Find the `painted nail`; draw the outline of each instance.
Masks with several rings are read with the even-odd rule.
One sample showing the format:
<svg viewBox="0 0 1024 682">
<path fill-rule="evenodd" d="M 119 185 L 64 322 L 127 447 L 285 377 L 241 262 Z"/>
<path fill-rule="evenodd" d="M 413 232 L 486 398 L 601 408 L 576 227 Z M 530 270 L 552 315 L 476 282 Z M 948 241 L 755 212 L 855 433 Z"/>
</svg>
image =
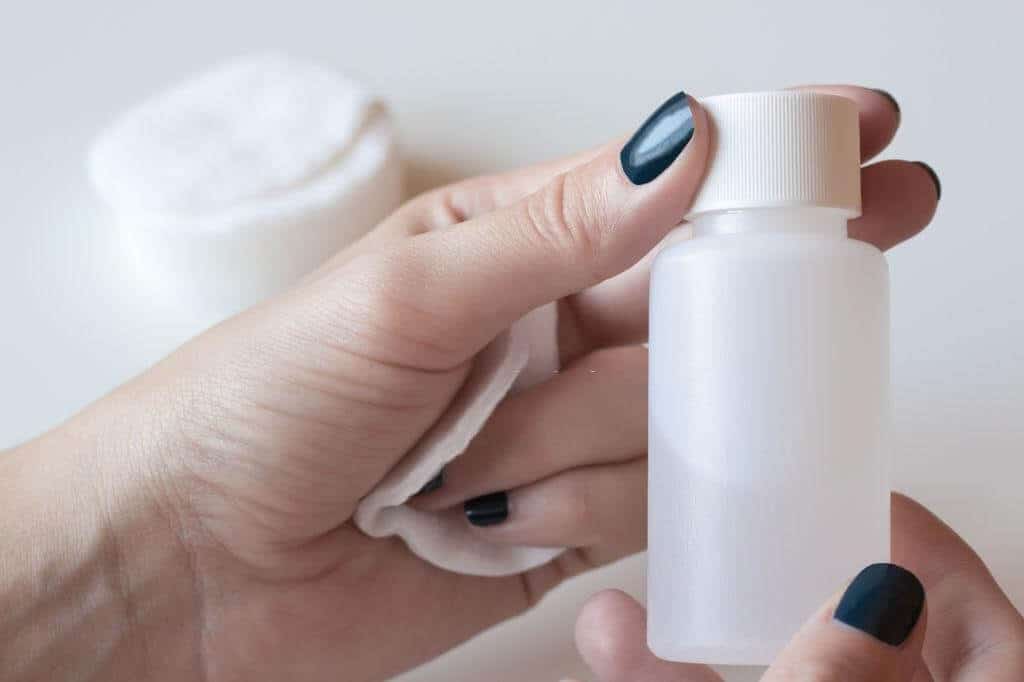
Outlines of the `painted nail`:
<svg viewBox="0 0 1024 682">
<path fill-rule="evenodd" d="M 897 646 L 903 643 L 914 629 L 923 608 L 925 595 L 923 586 L 914 574 L 894 564 L 880 563 L 871 565 L 861 571 L 845 591 L 834 614 L 835 619 L 859 630 L 889 645 Z"/>
<path fill-rule="evenodd" d="M 889 92 L 885 90 L 881 89 L 874 89 L 875 92 L 887 99 L 895 110 L 897 114 L 901 114 L 901 108 L 898 102 L 894 96 Z"/>
<path fill-rule="evenodd" d="M 422 487 L 416 494 L 417 496 L 426 494 L 435 491 L 443 486 L 445 477 L 445 471 L 443 467 L 439 472 Z"/>
<path fill-rule="evenodd" d="M 683 92 L 679 92 L 663 103 L 640 127 L 621 150 L 620 161 L 625 174 L 633 184 L 640 185 L 653 181 L 676 159 L 692 138 L 694 133 L 694 119 L 687 95 Z"/>
<path fill-rule="evenodd" d="M 915 163 L 924 169 L 930 176 L 935 186 L 937 196 L 937 200 L 941 199 L 942 190 L 941 183 L 937 174 L 931 166 L 921 161 L 916 161 Z"/>
<path fill-rule="evenodd" d="M 501 523 L 508 518 L 508 497 L 506 492 L 502 491 L 480 496 L 464 502 L 464 512 L 468 521 L 475 526 L 489 526 Z"/>
</svg>

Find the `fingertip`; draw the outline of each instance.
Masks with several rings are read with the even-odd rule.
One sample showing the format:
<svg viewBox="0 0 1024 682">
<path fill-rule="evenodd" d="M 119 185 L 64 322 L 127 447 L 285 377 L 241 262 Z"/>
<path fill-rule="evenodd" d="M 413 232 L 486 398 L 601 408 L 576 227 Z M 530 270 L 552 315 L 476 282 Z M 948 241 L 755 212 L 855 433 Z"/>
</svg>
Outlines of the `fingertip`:
<svg viewBox="0 0 1024 682">
<path fill-rule="evenodd" d="M 850 237 L 871 243 L 883 250 L 887 249 L 916 235 L 931 222 L 937 209 L 937 193 L 935 184 L 928 171 L 915 162 L 899 160 L 886 160 L 864 167 L 861 172 L 862 198 L 862 216 L 849 224 Z"/>
<path fill-rule="evenodd" d="M 840 596 L 831 598 L 817 613 L 808 620 L 778 657 L 765 677 L 765 682 L 781 682 L 803 677 L 834 676 L 853 682 L 865 682 L 883 679 L 912 680 L 919 666 L 927 619 L 924 589 L 919 579 L 910 571 L 894 564 L 880 563 L 867 566 L 853 579 Z"/>
<path fill-rule="evenodd" d="M 711 152 L 713 132 L 709 115 L 696 97 L 680 91 L 668 99 L 645 120 L 622 148 L 615 162 L 619 165 L 619 181 L 615 184 L 618 207 L 614 214 L 613 227 L 617 237 L 627 244 L 628 258 L 598 281 L 603 281 L 633 265 L 649 252 L 675 227 L 684 219 L 703 181 Z"/>
<path fill-rule="evenodd" d="M 887 100 L 898 116 L 901 116 L 901 108 L 897 99 L 889 91 L 879 88 L 873 88 L 873 90 Z"/>
<path fill-rule="evenodd" d="M 848 586 L 833 613 L 833 618 L 837 621 L 862 632 L 887 645 L 897 647 L 905 643 L 918 626 L 925 604 L 925 591 L 921 582 L 913 572 L 896 564 L 878 563 L 864 568 Z"/>
<path fill-rule="evenodd" d="M 902 115 L 900 106 L 894 96 L 887 91 L 876 89 L 862 90 L 853 90 L 854 99 L 858 104 L 861 127 L 861 161 L 866 161 L 878 155 L 892 142 L 900 126 Z"/>
<path fill-rule="evenodd" d="M 937 202 L 941 199 L 942 191 L 942 187 L 941 182 L 937 173 L 930 165 L 922 161 L 915 161 L 914 163 L 927 173 L 934 184 L 936 199 Z"/>
<path fill-rule="evenodd" d="M 610 631 L 637 624 L 642 624 L 643 608 L 631 597 L 621 590 L 615 589 L 606 589 L 595 594 L 586 601 L 578 616 L 576 633 L 579 637 L 582 628 L 588 631 L 595 630 Z"/>
<path fill-rule="evenodd" d="M 694 141 L 695 153 L 702 154 L 706 158 L 709 147 L 709 143 L 711 134 L 710 121 L 706 110 L 701 103 L 696 97 L 689 96 L 688 99 L 694 122 Z"/>
<path fill-rule="evenodd" d="M 684 91 L 679 91 L 664 101 L 645 119 L 622 147 L 618 155 L 619 165 L 626 182 L 637 187 L 649 184 L 665 176 L 668 170 L 685 160 L 691 164 L 708 134 L 706 116 L 699 102 Z"/>
<path fill-rule="evenodd" d="M 646 617 L 643 608 L 634 600 L 622 591 L 612 589 L 600 592 L 589 599 L 584 605 L 576 621 L 575 637 L 578 650 L 590 668 L 603 679 L 618 678 L 621 674 L 637 668 L 645 656 L 652 656 L 646 648 Z"/>
<path fill-rule="evenodd" d="M 711 152 L 713 133 L 710 118 L 706 110 L 697 99 L 691 97 L 691 105 L 694 119 L 695 133 L 690 153 L 697 177 L 694 190 L 695 195 L 704 176 Z M 684 216 L 680 216 L 680 223 Z"/>
</svg>

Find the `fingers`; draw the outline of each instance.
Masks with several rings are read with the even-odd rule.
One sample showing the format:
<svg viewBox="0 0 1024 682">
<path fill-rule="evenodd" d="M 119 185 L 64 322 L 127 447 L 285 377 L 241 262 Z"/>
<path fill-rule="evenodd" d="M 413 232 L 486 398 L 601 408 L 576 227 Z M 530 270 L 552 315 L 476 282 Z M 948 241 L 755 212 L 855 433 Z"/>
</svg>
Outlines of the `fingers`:
<svg viewBox="0 0 1024 682">
<path fill-rule="evenodd" d="M 462 223 L 484 231 L 483 243 L 450 251 L 450 260 L 463 257 L 456 254 L 472 253 L 478 260 L 508 253 L 510 233 L 488 234 L 497 225 L 517 224 L 528 229 L 537 216 L 556 217 L 561 224 L 566 216 L 551 212 L 552 207 L 577 208 L 575 215 L 607 223 L 631 193 L 622 190 L 632 186 L 619 171 L 619 181 L 601 185 L 618 170 L 614 159 L 623 144 L 619 141 L 603 148 L 507 174 L 473 179 L 428 193 L 408 203 L 374 233 L 341 254 L 313 277 L 319 278 L 342 263 L 405 240 L 408 236 L 439 230 Z M 630 255 L 620 262 L 599 257 L 604 240 L 577 239 L 589 233 L 564 224 L 553 233 L 538 231 L 543 241 L 555 234 L 570 238 L 558 240 L 572 252 L 585 252 L 586 266 L 577 259 L 577 265 L 592 270 L 581 286 L 554 285 L 562 292 L 585 289 L 580 295 L 567 300 L 561 337 L 565 357 L 570 359 L 596 347 L 638 342 L 646 338 L 647 262 L 588 291 L 585 287 L 621 270 L 642 255 L 625 245 L 643 241 L 649 249 L 668 228 L 656 219 L 651 230 L 643 230 L 644 219 L 637 216 L 632 221 L 648 238 L 618 228 L 610 253 L 624 247 Z M 907 202 L 896 190 L 915 183 L 896 173 L 896 185 L 885 185 L 882 180 L 894 178 L 884 174 L 878 176 L 879 201 L 872 201 L 873 190 L 865 189 L 865 215 L 859 237 L 856 223 L 850 225 L 854 235 L 886 248 L 919 231 L 926 223 L 915 216 L 929 212 L 926 206 L 910 215 L 900 211 Z M 824 85 L 806 88 L 845 96 L 857 102 L 860 111 L 862 155 L 866 159 L 876 154 L 892 139 L 899 122 L 899 111 L 893 100 L 878 91 L 854 86 Z M 401 278 L 426 296 L 434 287 L 425 287 L 422 280 L 441 273 L 461 270 L 461 263 L 455 268 L 442 266 L 429 272 L 404 273 Z M 684 156 L 700 157 L 702 113 L 694 106 L 695 134 Z M 581 202 L 573 200 L 573 193 L 560 195 L 565 188 L 585 188 L 595 179 L 592 189 Z M 923 169 L 903 163 L 911 176 L 921 177 Z M 491 309 L 488 321 L 511 313 Z M 552 189 L 569 202 L 551 201 Z M 520 288 L 523 296 L 532 296 L 537 288 Z M 677 205 L 674 223 L 683 215 Z M 926 187 L 925 200 L 935 191 Z M 676 182 L 659 178 L 658 183 L 669 184 Z M 593 179 L 576 184 L 577 177 Z M 547 255 L 556 255 L 564 249 L 554 249 Z M 448 286 L 438 293 L 447 297 Z M 494 289 L 481 288 L 481 295 Z M 671 204 L 662 196 L 661 205 Z M 511 306 L 522 308 L 514 299 Z M 685 165 L 681 157 L 675 165 Z M 682 196 L 689 190 L 684 183 Z"/>
<path fill-rule="evenodd" d="M 433 492 L 416 498 L 413 503 L 417 507 L 434 510 L 451 506 L 485 493 L 519 487 L 576 467 L 627 461 L 645 453 L 647 432 L 647 350 L 642 345 L 597 351 L 579 360 L 548 381 L 509 397 L 502 402 L 464 454 L 446 466 L 443 487 Z"/>
<path fill-rule="evenodd" d="M 848 224 L 850 236 L 886 250 L 916 235 L 930 223 L 936 211 L 938 199 L 937 187 L 929 171 L 918 163 L 892 160 L 876 163 L 862 169 L 862 216 Z M 578 352 L 585 352 L 596 347 L 643 342 L 647 337 L 649 269 L 653 253 L 624 273 L 579 293 L 568 300 L 574 315 L 570 319 L 575 326 L 568 337 L 583 339 L 573 344 Z"/>
<path fill-rule="evenodd" d="M 888 249 L 922 230 L 932 219 L 938 196 L 927 170 L 918 165 L 907 162 L 885 162 L 864 168 L 862 176 L 863 216 L 849 224 L 851 236 L 874 244 L 882 249 Z M 582 339 L 573 344 L 581 353 L 602 346 L 641 342 L 647 338 L 647 302 L 650 258 L 645 258 L 640 264 L 619 276 L 582 292 L 570 300 L 575 327 L 567 336 L 571 339 Z M 893 99 L 879 91 L 850 85 L 814 85 L 799 88 L 843 96 L 857 102 L 860 119 L 861 157 L 865 161 L 877 155 L 894 137 L 900 121 L 900 113 Z"/>
<path fill-rule="evenodd" d="M 506 173 L 471 178 L 427 192 L 409 201 L 377 228 L 337 255 L 306 279 L 311 280 L 359 255 L 383 248 L 400 240 L 425 232 L 443 229 L 510 205 L 533 193 L 557 176 L 586 163 L 601 153 L 601 149 L 592 149 L 564 158 L 545 162 Z M 840 95 L 854 100 L 859 107 L 862 157 L 865 161 L 878 154 L 893 139 L 900 120 L 898 107 L 893 99 L 879 91 L 851 85 L 816 85 L 799 88 Z M 621 147 L 625 140 L 619 140 L 611 146 Z"/>
<path fill-rule="evenodd" d="M 630 147 L 644 152 L 629 161 L 648 174 L 629 179 L 620 160 L 621 144 L 607 145 L 591 160 L 553 178 L 540 189 L 512 205 L 442 230 L 420 234 L 373 258 L 350 261 L 342 295 L 359 308 L 396 310 L 404 313 L 400 331 L 421 346 L 423 367 L 447 368 L 465 361 L 509 324 L 534 308 L 573 293 L 624 270 L 648 252 L 686 213 L 702 177 L 708 153 L 707 120 L 702 108 L 688 97 L 673 98 L 668 109 L 659 109 L 660 124 L 643 127 L 643 145 Z M 386 328 L 399 327 L 397 320 L 382 320 Z M 385 357 L 381 360 L 409 362 L 409 357 Z M 374 348 L 376 355 L 386 355 L 387 349 Z M 353 278 L 362 280 L 361 286 L 352 287 Z"/>
<path fill-rule="evenodd" d="M 843 680 L 847 682 L 913 682 L 918 671 L 925 630 L 924 589 L 916 577 L 906 569 L 890 564 L 875 564 L 864 569 L 852 582 L 840 598 L 832 600 L 810 618 L 776 660 L 763 678 L 763 682 L 794 682 L 798 680 Z"/>
<path fill-rule="evenodd" d="M 880 162 L 864 168 L 861 175 L 862 191 L 862 216 L 849 223 L 849 234 L 853 238 L 868 242 L 883 250 L 888 249 L 915 235 L 931 222 L 937 208 L 938 190 L 930 172 L 919 163 L 893 160 Z"/>
<path fill-rule="evenodd" d="M 545 162 L 511 172 L 468 179 L 423 194 L 404 205 L 386 224 L 409 235 L 444 228 L 507 206 L 538 190 L 554 177 L 587 162 L 599 154 L 600 149 L 592 149 L 564 158 Z M 856 101 L 860 114 L 860 137 L 862 145 L 862 160 L 867 160 L 880 152 L 893 139 L 900 120 L 898 106 L 890 96 L 877 90 L 849 85 L 818 85 L 799 88 L 843 96 Z M 625 139 L 617 141 L 620 148 Z"/>
<path fill-rule="evenodd" d="M 800 680 L 842 680 L 846 682 L 924 682 L 931 677 L 921 665 L 921 650 L 926 629 L 923 587 L 913 574 L 893 564 L 877 564 L 867 568 L 856 577 L 840 598 L 834 598 L 810 618 L 765 674 L 762 682 L 796 682 Z M 622 592 L 608 591 L 595 596 L 585 606 L 577 622 L 576 639 L 581 655 L 602 682 L 659 680 L 664 681 L 718 680 L 708 668 L 689 664 L 675 664 L 657 659 L 646 647 L 644 610 Z"/>
<path fill-rule="evenodd" d="M 914 571 L 921 579 L 927 591 L 932 619 L 924 649 L 924 659 L 935 679 L 953 682 L 998 682 L 1024 679 L 1024 620 L 1009 601 L 977 554 L 951 529 L 922 506 L 904 496 L 893 495 L 893 547 L 894 559 Z"/>
<path fill-rule="evenodd" d="M 581 468 L 565 472 L 539 482 L 503 493 L 503 498 L 496 500 L 493 494 L 467 501 L 465 507 L 467 517 L 475 532 L 493 544 L 576 548 L 583 559 L 592 566 L 601 565 L 643 550 L 646 546 L 647 471 L 645 457 L 627 463 Z"/>
<path fill-rule="evenodd" d="M 648 649 L 646 643 L 646 616 L 642 607 L 626 594 L 616 590 L 608 590 L 595 595 L 584 606 L 577 620 L 575 632 L 577 647 L 584 660 L 601 682 L 720 682 L 721 678 L 705 665 L 672 663 L 656 658 Z"/>
</svg>

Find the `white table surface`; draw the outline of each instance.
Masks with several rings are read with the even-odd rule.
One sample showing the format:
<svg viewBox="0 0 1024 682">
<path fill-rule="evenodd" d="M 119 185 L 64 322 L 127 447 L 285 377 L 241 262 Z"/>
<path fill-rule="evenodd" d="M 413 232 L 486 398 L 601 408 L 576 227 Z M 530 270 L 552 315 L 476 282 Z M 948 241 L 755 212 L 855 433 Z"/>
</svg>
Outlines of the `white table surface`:
<svg viewBox="0 0 1024 682">
<path fill-rule="evenodd" d="M 276 47 L 324 61 L 371 84 L 391 102 L 400 126 L 412 186 L 420 189 L 453 178 L 561 155 L 630 130 L 664 97 L 681 88 L 699 94 L 770 88 L 799 82 L 856 81 L 892 90 L 903 105 L 904 127 L 888 155 L 927 159 L 941 174 L 945 196 L 929 233 L 892 252 L 896 484 L 939 512 L 978 549 L 1017 604 L 1024 605 L 1024 232 L 1021 220 L 1022 92 L 1017 71 L 1023 61 L 1019 3 L 930 1 L 898 2 L 540 2 L 492 3 L 452 0 L 429 3 L 368 2 L 212 3 L 189 0 L 154 5 L 121 0 L 95 3 L 24 3 L 6 8 L 0 24 L 0 245 L 0 448 L 38 433 L 143 368 L 195 331 L 196 320 L 138 291 L 122 267 L 83 177 L 82 158 L 88 140 L 114 113 L 169 82 L 231 54 Z M 500 627 L 402 680 L 550 680 L 583 672 L 571 650 L 571 623 L 582 599 L 601 586 L 618 585 L 640 593 L 642 560 L 634 559 L 561 588 L 530 615 Z"/>
</svg>

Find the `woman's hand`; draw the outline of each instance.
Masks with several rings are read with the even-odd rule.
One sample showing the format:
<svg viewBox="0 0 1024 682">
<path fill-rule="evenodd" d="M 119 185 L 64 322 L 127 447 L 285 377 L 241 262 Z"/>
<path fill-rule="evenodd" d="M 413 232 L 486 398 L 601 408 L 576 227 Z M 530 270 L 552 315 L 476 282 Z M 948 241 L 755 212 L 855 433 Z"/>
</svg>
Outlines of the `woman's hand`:
<svg viewBox="0 0 1024 682">
<path fill-rule="evenodd" d="M 841 595 L 833 596 L 804 626 L 763 677 L 766 682 L 834 680 L 857 682 L 1013 682 L 1024 679 L 1024 619 L 1008 600 L 981 560 L 957 534 L 917 503 L 901 495 L 893 495 L 893 549 L 895 562 L 911 570 L 889 565 L 876 565 L 862 572 Z M 577 622 L 577 643 L 582 654 L 601 682 L 713 682 L 722 679 L 706 666 L 671 663 L 658 659 L 647 649 L 645 615 L 641 606 L 622 592 L 610 591 L 595 596 L 585 606 Z"/>
<path fill-rule="evenodd" d="M 566 577 L 643 548 L 646 356 L 639 344 L 646 338 L 646 254 L 681 220 L 698 186 L 708 152 L 706 115 L 694 101 L 679 98 L 649 145 L 633 145 L 627 175 L 620 161 L 621 140 L 579 157 L 498 177 L 471 180 L 418 197 L 292 290 L 217 327 L 51 433 L 0 458 L 0 658 L 16 678 L 86 677 L 82 666 L 98 678 L 317 679 L 379 679 L 416 665 L 529 606 Z M 418 559 L 398 540 L 371 540 L 350 523 L 356 504 L 432 425 L 458 391 L 477 352 L 520 315 L 556 299 L 560 306 L 560 345 L 566 370 L 551 381 L 508 399 L 467 453 L 451 467 L 445 485 L 418 503 L 441 508 L 490 491 L 509 490 L 506 522 L 478 529 L 494 541 L 572 547 L 552 563 L 516 577 L 482 578 L 448 573 Z M 853 235 L 887 249 L 929 223 L 938 191 L 925 167 L 889 160 L 863 169 L 864 216 L 850 225 Z M 900 116 L 887 97 L 865 88 L 830 87 L 859 102 L 865 160 L 880 151 L 894 135 Z"/>
<path fill-rule="evenodd" d="M 471 520 L 481 514 L 487 524 L 475 531 L 493 543 L 574 548 L 563 560 L 593 566 L 646 548 L 647 349 L 636 342 L 646 338 L 646 260 L 626 273 L 563 302 L 564 369 L 555 379 L 507 398 L 463 455 L 446 467 L 444 487 L 411 501 L 418 508 L 436 510 L 463 503 Z M 916 234 L 931 221 L 939 196 L 938 180 L 925 164 L 894 160 L 866 165 L 862 170 L 863 216 L 849 224 L 850 235 L 886 250 Z M 868 161 L 890 142 L 899 125 L 899 112 L 891 98 L 876 91 L 839 86 L 814 89 L 841 94 L 857 101 L 860 107 L 862 159 Z M 504 504 L 505 518 L 490 512 Z M 603 323 L 616 313 L 614 324 Z"/>
</svg>

